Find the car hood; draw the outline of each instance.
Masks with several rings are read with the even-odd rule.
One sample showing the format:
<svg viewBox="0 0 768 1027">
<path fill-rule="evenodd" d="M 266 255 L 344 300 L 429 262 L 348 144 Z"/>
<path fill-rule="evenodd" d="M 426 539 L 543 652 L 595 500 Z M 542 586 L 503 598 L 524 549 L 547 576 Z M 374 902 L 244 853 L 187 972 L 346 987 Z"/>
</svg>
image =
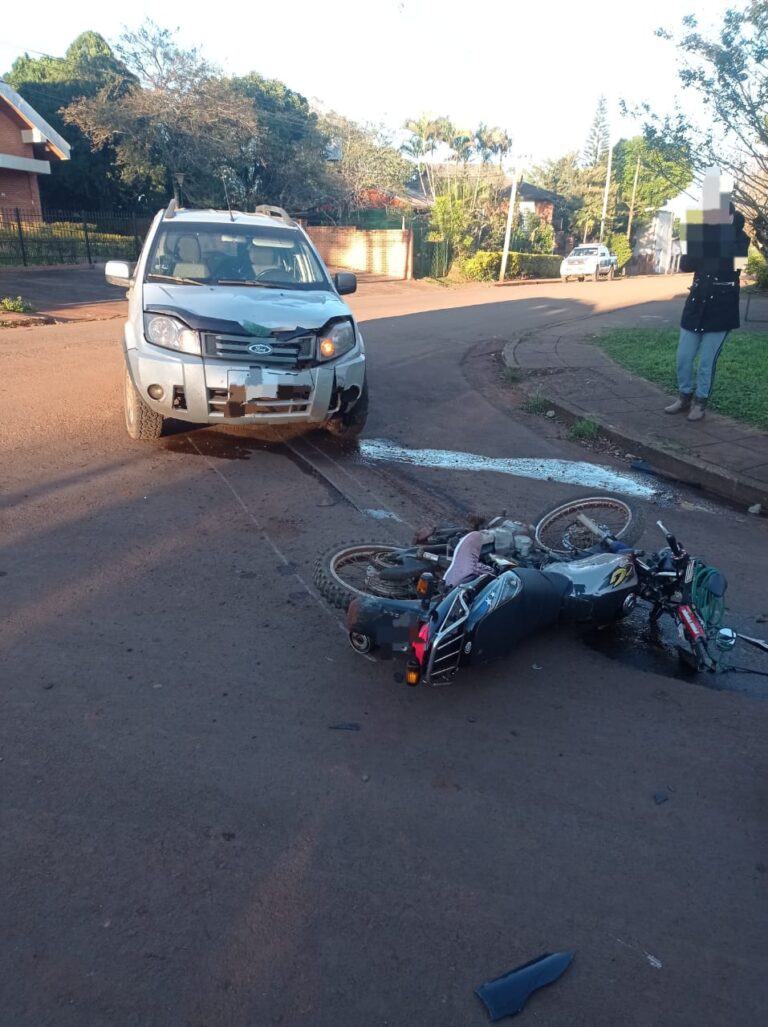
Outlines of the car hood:
<svg viewBox="0 0 768 1027">
<path fill-rule="evenodd" d="M 298 328 L 319 329 L 333 318 L 351 316 L 348 306 L 332 290 L 315 290 L 309 291 L 271 288 L 218 286 L 196 286 L 146 282 L 142 284 L 144 310 L 154 309 L 177 314 L 194 328 L 205 328 L 210 321 L 238 325 L 247 329 L 255 326 L 271 331 L 291 331 Z"/>
</svg>

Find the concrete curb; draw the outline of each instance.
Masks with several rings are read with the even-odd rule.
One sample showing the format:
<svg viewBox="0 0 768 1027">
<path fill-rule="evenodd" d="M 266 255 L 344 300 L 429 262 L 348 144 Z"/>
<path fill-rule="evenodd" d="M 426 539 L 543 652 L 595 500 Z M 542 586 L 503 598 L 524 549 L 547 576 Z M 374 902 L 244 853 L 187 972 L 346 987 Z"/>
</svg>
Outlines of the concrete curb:
<svg viewBox="0 0 768 1027">
<path fill-rule="evenodd" d="M 768 510 L 768 489 L 765 484 L 740 473 L 729 471 L 717 465 L 710 464 L 693 455 L 685 455 L 656 443 L 651 443 L 628 433 L 625 429 L 612 423 L 603 415 L 590 413 L 588 417 L 600 426 L 601 434 L 624 449 L 635 454 L 649 465 L 662 477 L 692 485 L 721 498 L 745 507 L 760 503 L 764 510 Z M 521 380 L 520 385 L 526 393 L 539 392 L 559 417 L 569 425 L 586 417 L 583 408 L 576 408 L 561 399 L 554 400 L 547 396 L 546 376 L 534 378 L 535 388 L 531 387 L 531 380 Z M 506 344 L 503 350 L 504 365 L 526 372 L 514 359 L 514 348 L 524 339 L 536 335 L 537 331 L 528 331 Z"/>
<path fill-rule="evenodd" d="M 56 319 L 48 315 L 30 314 L 16 314 L 12 312 L 8 312 L 0 311 L 0 328 L 32 327 L 45 325 L 56 324 Z"/>
</svg>

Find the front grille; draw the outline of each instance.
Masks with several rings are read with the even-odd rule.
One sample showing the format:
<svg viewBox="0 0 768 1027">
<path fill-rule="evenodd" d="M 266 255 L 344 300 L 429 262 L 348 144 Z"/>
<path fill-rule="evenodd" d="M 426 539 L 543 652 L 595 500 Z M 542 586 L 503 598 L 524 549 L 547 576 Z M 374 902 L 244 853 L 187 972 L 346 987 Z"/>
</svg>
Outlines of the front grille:
<svg viewBox="0 0 768 1027">
<path fill-rule="evenodd" d="M 282 369 L 296 369 L 313 358 L 315 339 L 312 335 L 303 336 L 284 341 L 269 337 L 261 339 L 253 336 L 245 336 L 205 333 L 203 337 L 203 348 L 206 357 L 230 361 L 244 361 L 253 366 L 272 367 Z"/>
</svg>

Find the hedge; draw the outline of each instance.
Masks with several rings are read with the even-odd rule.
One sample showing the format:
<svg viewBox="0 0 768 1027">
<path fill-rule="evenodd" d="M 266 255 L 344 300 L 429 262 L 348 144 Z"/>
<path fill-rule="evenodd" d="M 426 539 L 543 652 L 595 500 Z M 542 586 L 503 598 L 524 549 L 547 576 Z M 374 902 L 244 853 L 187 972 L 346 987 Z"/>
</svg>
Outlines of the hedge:
<svg viewBox="0 0 768 1027">
<path fill-rule="evenodd" d="M 563 258 L 559 255 L 510 252 L 508 256 L 505 278 L 558 278 L 560 266 Z M 498 280 L 501 266 L 502 255 L 501 251 L 479 251 L 470 257 L 465 258 L 460 262 L 459 269 L 464 277 L 469 280 L 480 281 Z"/>
</svg>

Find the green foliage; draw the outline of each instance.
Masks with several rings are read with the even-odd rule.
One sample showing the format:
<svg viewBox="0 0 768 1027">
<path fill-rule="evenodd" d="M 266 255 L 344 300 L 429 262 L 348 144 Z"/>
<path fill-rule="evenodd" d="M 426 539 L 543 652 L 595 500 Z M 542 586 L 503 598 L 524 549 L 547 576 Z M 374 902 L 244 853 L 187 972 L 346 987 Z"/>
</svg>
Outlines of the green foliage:
<svg viewBox="0 0 768 1027">
<path fill-rule="evenodd" d="M 556 278 L 559 274 L 559 269 L 562 258 L 556 255 L 536 254 L 516 252 L 509 252 L 505 278 Z M 465 279 L 477 281 L 491 281 L 498 280 L 501 267 L 502 251 L 479 251 L 461 260 L 459 264 L 459 270 Z"/>
<path fill-rule="evenodd" d="M 19 295 L 15 297 L 6 297 L 0 298 L 0 309 L 7 312 L 24 313 L 29 313 L 35 310 L 33 305 L 24 300 L 22 296 Z"/>
<path fill-rule="evenodd" d="M 679 35 L 662 28 L 657 34 L 675 42 L 679 55 L 679 75 L 684 88 L 695 91 L 704 104 L 708 125 L 699 128 L 678 110 L 663 116 L 655 115 L 646 104 L 641 110 L 647 118 L 644 128 L 645 138 L 658 147 L 684 148 L 689 152 L 698 171 L 714 164 L 735 177 L 734 199 L 751 224 L 754 242 L 761 252 L 768 253 L 768 69 L 766 42 L 768 35 L 768 0 L 753 0 L 749 3 L 723 9 L 720 28 L 709 34 L 702 33 L 693 14 L 684 18 Z"/>
<path fill-rule="evenodd" d="M 127 184 L 120 176 L 115 148 L 107 144 L 94 151 L 86 134 L 77 127 L 65 121 L 63 110 L 82 97 L 94 97 L 105 87 L 118 94 L 136 80 L 101 36 L 94 32 L 84 32 L 75 39 L 62 58 L 23 55 L 15 61 L 6 79 L 71 146 L 71 160 L 54 164 L 51 175 L 39 176 L 41 198 L 46 210 L 77 209 L 97 210 L 135 208 L 138 195 L 150 191 L 148 180 Z"/>
<path fill-rule="evenodd" d="M 631 259 L 633 253 L 631 245 L 626 235 L 617 233 L 609 236 L 606 243 L 612 253 L 617 257 L 619 269 L 623 268 Z"/>
<path fill-rule="evenodd" d="M 754 278 L 758 288 L 768 290 L 768 262 L 762 254 L 751 248 L 746 267 L 746 273 Z"/>
<path fill-rule="evenodd" d="M 718 360 L 717 373 L 710 404 L 713 409 L 762 428 L 768 428 L 768 333 L 738 331 L 729 336 Z M 615 360 L 633 372 L 660 385 L 671 392 L 676 392 L 675 359 L 679 332 L 675 329 L 613 329 L 596 338 L 596 342 Z"/>
<path fill-rule="evenodd" d="M 545 415 L 551 407 L 550 403 L 538 388 L 527 395 L 522 405 L 524 410 L 529 413 L 537 415 Z"/>
<path fill-rule="evenodd" d="M 593 440 L 599 435 L 599 425 L 595 422 L 589 419 L 577 419 L 570 427 L 567 434 L 569 438 L 575 441 L 586 441 Z"/>
<path fill-rule="evenodd" d="M 583 162 L 587 168 L 592 168 L 604 161 L 607 155 L 609 144 L 609 128 L 606 96 L 600 96 L 584 151 Z"/>
<path fill-rule="evenodd" d="M 338 140 L 341 145 L 341 160 L 333 162 L 326 176 L 326 203 L 335 208 L 339 217 L 345 217 L 352 210 L 369 205 L 368 200 L 369 191 L 397 194 L 403 191 L 411 173 L 411 166 L 391 144 L 391 140 L 382 129 L 371 126 L 362 126 L 337 114 L 330 114 L 320 120 L 319 127 L 326 137 Z"/>
</svg>

